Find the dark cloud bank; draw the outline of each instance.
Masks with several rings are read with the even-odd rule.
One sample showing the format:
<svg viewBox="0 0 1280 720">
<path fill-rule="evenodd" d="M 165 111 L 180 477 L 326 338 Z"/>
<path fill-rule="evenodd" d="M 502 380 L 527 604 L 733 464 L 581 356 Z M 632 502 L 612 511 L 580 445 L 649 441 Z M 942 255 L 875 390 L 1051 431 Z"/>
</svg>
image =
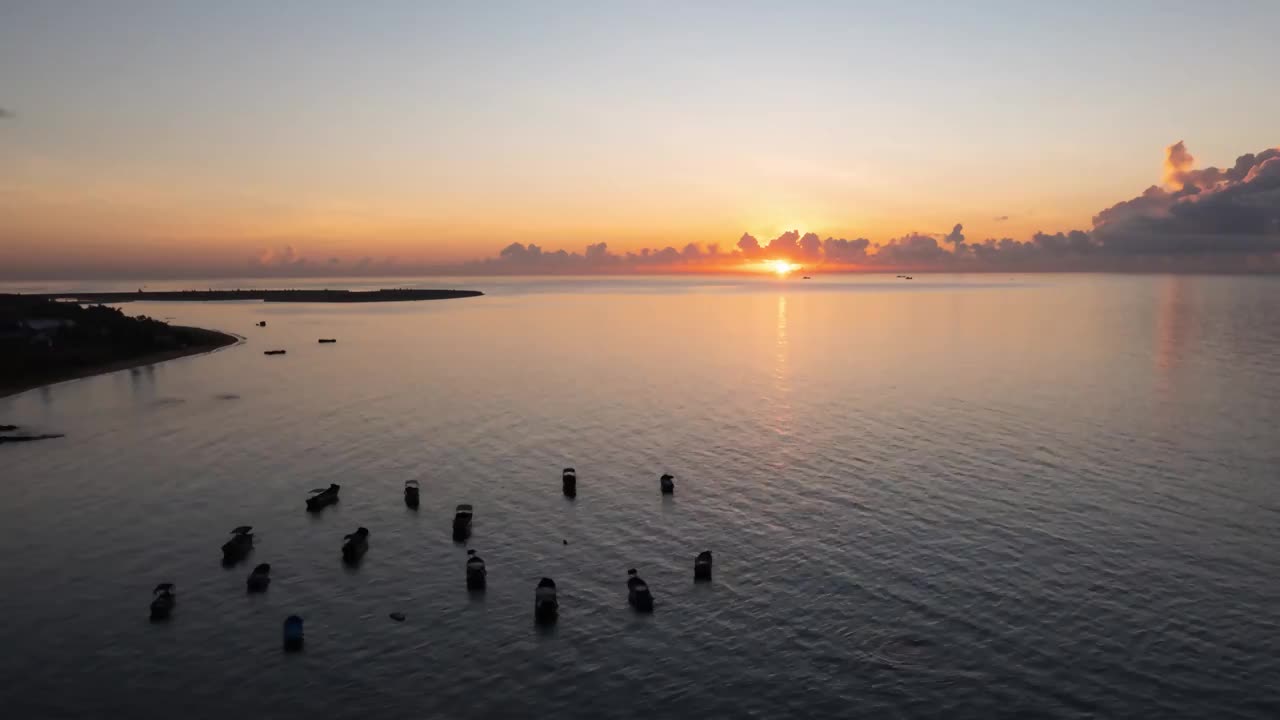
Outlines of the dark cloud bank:
<svg viewBox="0 0 1280 720">
<path fill-rule="evenodd" d="M 450 268 L 453 272 L 481 274 L 531 274 L 618 273 L 653 271 L 690 271 L 758 260 L 786 259 L 809 268 L 835 270 L 1061 271 L 1084 270 L 1249 272 L 1280 272 L 1280 148 L 1241 156 L 1230 169 L 1194 169 L 1194 159 L 1181 141 L 1166 149 L 1164 186 L 1151 186 L 1143 194 L 1097 213 L 1089 230 L 1036 234 L 1029 240 L 994 238 L 970 242 L 959 222 L 947 233 L 913 233 L 878 244 L 865 239 L 821 238 L 813 233 L 788 232 L 765 242 L 745 233 L 733 247 L 688 245 L 623 253 L 611 252 L 603 242 L 587 246 L 584 252 L 547 251 L 534 244 L 511 243 L 495 257 Z"/>
</svg>

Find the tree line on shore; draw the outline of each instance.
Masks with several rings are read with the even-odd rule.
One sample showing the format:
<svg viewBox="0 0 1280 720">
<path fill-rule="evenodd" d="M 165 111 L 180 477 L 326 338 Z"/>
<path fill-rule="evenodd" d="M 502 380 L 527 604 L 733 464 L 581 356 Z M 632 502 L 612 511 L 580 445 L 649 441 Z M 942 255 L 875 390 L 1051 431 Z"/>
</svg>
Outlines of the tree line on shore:
<svg viewBox="0 0 1280 720">
<path fill-rule="evenodd" d="M 73 302 L 59 302 L 19 295 L 0 295 L 0 374 L 6 384 L 29 385 L 44 378 L 55 379 L 101 366 L 124 362 L 153 354 L 217 344 L 214 334 L 193 328 L 176 327 L 144 315 L 132 317 L 116 308 L 100 305 L 83 306 Z"/>
</svg>

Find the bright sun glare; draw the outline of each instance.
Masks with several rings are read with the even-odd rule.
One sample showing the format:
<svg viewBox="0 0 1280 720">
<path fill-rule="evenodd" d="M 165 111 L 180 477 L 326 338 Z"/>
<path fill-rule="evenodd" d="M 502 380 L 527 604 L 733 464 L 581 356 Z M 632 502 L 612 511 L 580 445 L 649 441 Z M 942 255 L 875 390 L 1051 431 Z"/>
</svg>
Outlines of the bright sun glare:
<svg viewBox="0 0 1280 720">
<path fill-rule="evenodd" d="M 771 270 L 778 275 L 782 276 L 792 272 L 799 268 L 799 266 L 784 260 L 773 260 L 768 263 Z"/>
</svg>

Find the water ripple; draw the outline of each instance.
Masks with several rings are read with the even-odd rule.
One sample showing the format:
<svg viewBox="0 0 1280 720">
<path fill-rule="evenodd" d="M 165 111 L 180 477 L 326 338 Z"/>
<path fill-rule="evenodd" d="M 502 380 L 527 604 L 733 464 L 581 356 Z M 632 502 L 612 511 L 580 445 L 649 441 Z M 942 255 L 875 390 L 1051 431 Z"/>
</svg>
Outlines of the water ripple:
<svg viewBox="0 0 1280 720">
<path fill-rule="evenodd" d="M 470 301 L 376 308 L 178 306 L 147 312 L 246 334 L 242 345 L 142 372 L 113 374 L 0 401 L 0 420 L 68 433 L 59 443 L 2 447 L 6 501 L 0 508 L 3 704 L 16 717 L 227 717 L 252 706 L 282 717 L 667 717 L 1051 717 L 1272 718 L 1280 715 L 1280 606 L 1277 487 L 1280 317 L 1276 284 L 1252 278 L 1194 278 L 1190 301 L 1161 306 L 1162 279 L 1050 278 L 1008 287 L 945 281 L 918 293 L 828 285 L 780 296 L 778 287 L 594 286 L 587 298 L 552 282 Z M 544 574 L 558 580 L 563 618 L 551 630 L 534 627 L 531 589 Z M 259 541 L 247 564 L 221 568 L 218 545 L 236 524 L 254 524 Z M 152 584 L 175 580 L 181 600 L 172 623 L 151 626 L 144 616 Z M 657 613 L 641 618 L 626 607 L 625 570 L 637 566 L 656 594 Z M 279 652 L 280 621 L 292 611 L 306 616 L 308 649 L 294 656 Z M 490 588 L 478 597 L 462 587 L 466 547 L 477 548 L 489 564 Z M 357 570 L 341 565 L 341 537 L 361 525 L 371 529 L 370 552 Z M 475 535 L 466 546 L 449 541 L 450 514 L 461 501 L 476 505 Z M 342 501 L 316 516 L 302 512 L 307 489 L 341 483 Z M 274 583 L 264 596 L 244 594 L 249 566 L 270 561 Z M 716 581 L 694 585 L 691 560 L 704 548 L 716 552 Z M 579 498 L 559 495 L 559 468 L 578 468 Z M 399 494 L 406 479 L 421 482 L 422 508 L 405 509 Z M 659 473 L 676 474 L 675 498 L 658 495 Z M 283 362 L 263 362 L 264 345 L 290 348 Z M 1185 313 L 1169 338 L 1159 312 Z M 317 334 L 342 336 L 342 343 L 318 349 Z"/>
</svg>

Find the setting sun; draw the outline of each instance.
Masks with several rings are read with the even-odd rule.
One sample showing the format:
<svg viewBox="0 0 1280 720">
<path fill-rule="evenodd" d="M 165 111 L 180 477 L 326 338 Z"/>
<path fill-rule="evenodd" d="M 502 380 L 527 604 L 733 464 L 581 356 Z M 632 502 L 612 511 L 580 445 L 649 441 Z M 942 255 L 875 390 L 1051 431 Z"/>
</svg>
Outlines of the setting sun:
<svg viewBox="0 0 1280 720">
<path fill-rule="evenodd" d="M 773 260 L 767 262 L 768 269 L 780 276 L 786 275 L 799 269 L 799 265 L 783 260 Z"/>
</svg>

